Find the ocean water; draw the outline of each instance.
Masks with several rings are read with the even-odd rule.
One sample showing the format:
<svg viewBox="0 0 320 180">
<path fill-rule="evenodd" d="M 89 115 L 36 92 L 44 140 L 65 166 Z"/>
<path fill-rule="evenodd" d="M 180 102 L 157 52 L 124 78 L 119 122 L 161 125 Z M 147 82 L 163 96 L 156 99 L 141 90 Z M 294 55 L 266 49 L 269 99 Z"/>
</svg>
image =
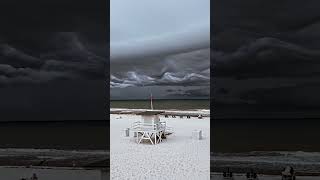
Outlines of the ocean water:
<svg viewBox="0 0 320 180">
<path fill-rule="evenodd" d="M 71 120 L 67 121 L 61 121 L 57 122 L 51 121 L 35 121 L 31 122 L 26 121 L 18 122 L 0 122 L 0 138 L 0 148 L 23 148 L 46 149 L 80 150 L 104 150 L 109 149 L 109 125 L 108 121 L 95 120 L 87 121 L 82 121 Z"/>
<path fill-rule="evenodd" d="M 194 100 L 153 100 L 153 103 L 154 109 L 176 109 L 180 110 L 199 109 L 210 109 L 210 100 L 203 100 L 198 99 Z M 111 101 L 110 102 L 110 107 L 113 108 L 120 108 L 139 109 L 149 109 L 150 107 L 150 100 L 113 100 Z"/>
<path fill-rule="evenodd" d="M 285 166 L 291 166 L 294 168 L 298 175 L 316 176 L 320 179 L 319 174 L 320 176 L 320 153 L 318 152 L 289 151 L 252 151 L 254 152 L 240 153 L 211 153 L 211 164 L 213 164 L 212 172 L 221 172 L 229 168 L 234 172 L 240 173 L 244 173 L 248 171 L 248 169 L 253 169 L 260 174 L 279 175 Z"/>
<path fill-rule="evenodd" d="M 224 119 L 214 119 L 213 123 L 213 127 L 211 130 L 212 141 L 211 146 L 211 151 L 218 153 L 233 153 L 257 151 L 297 151 L 316 152 L 320 152 L 320 142 L 319 144 L 320 135 L 319 131 L 320 123 L 319 119 L 255 119 L 251 120 L 233 119 L 228 120 Z"/>
<path fill-rule="evenodd" d="M 60 179 L 62 180 L 66 179 L 71 180 L 89 180 L 87 179 L 94 180 L 106 180 L 107 178 L 108 177 L 102 178 L 102 174 L 103 173 L 98 170 L 73 169 L 63 168 L 65 169 L 59 168 L 37 168 L 11 167 L 1 167 L 0 169 L 1 179 L 10 180 L 16 180 L 24 178 L 31 178 L 33 174 L 36 174 L 39 179 L 54 180 Z"/>
<path fill-rule="evenodd" d="M 275 174 L 279 175 L 284 167 L 291 166 L 301 175 L 315 175 L 320 176 L 320 146 L 319 142 L 320 136 L 319 132 L 320 122 L 318 119 L 254 119 L 250 120 L 236 119 L 215 119 L 211 131 L 211 164 L 214 172 L 220 172 L 230 168 L 234 172 L 241 173 L 245 173 L 248 169 L 252 168 L 257 172 L 261 174 Z"/>
</svg>

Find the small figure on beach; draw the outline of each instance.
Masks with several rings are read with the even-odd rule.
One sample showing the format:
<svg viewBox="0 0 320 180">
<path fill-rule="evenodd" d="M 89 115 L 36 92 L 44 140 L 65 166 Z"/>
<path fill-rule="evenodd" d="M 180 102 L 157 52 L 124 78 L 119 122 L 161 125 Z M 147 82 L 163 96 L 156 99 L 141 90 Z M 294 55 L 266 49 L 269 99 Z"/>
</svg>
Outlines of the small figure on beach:
<svg viewBox="0 0 320 180">
<path fill-rule="evenodd" d="M 32 178 L 31 176 L 30 180 L 38 180 L 38 178 L 36 174 L 37 173 L 33 173 Z"/>
<path fill-rule="evenodd" d="M 282 171 L 282 180 L 295 180 L 295 172 L 293 168 L 294 167 L 288 166 Z"/>
<path fill-rule="evenodd" d="M 19 180 L 38 180 L 38 178 L 36 174 L 37 173 L 33 173 L 32 177 L 28 178 L 22 178 Z"/>
<path fill-rule="evenodd" d="M 246 175 L 247 179 L 248 180 L 258 180 L 257 172 L 256 174 L 253 170 L 254 169 L 250 169 L 249 173 L 248 171 Z"/>
<path fill-rule="evenodd" d="M 227 168 L 227 171 L 223 172 L 223 179 L 226 180 L 234 180 L 233 175 L 232 171 L 231 173 L 230 170 L 231 169 Z"/>
</svg>

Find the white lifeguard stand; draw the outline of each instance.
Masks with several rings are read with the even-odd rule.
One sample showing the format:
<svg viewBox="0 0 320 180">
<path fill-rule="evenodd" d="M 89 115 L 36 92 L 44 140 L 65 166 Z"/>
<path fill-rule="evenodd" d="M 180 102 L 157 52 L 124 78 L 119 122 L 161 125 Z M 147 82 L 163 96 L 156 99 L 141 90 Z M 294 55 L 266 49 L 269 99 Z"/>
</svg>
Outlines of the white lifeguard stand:
<svg viewBox="0 0 320 180">
<path fill-rule="evenodd" d="M 147 111 L 145 112 L 140 113 L 137 115 L 141 115 L 142 119 L 142 122 L 145 123 L 154 124 L 158 124 L 160 121 L 159 114 L 164 113 L 161 111 Z"/>
<path fill-rule="evenodd" d="M 165 122 L 161 122 L 160 119 L 159 115 L 163 113 L 163 111 L 159 111 L 149 110 L 151 111 L 146 111 L 138 113 L 136 114 L 141 116 L 141 121 L 134 122 L 131 129 L 135 134 L 136 139 L 137 143 L 141 143 L 141 141 L 145 139 L 148 140 L 153 144 L 158 144 L 156 143 L 162 142 L 162 136 L 164 135 L 166 127 L 166 123 Z"/>
</svg>

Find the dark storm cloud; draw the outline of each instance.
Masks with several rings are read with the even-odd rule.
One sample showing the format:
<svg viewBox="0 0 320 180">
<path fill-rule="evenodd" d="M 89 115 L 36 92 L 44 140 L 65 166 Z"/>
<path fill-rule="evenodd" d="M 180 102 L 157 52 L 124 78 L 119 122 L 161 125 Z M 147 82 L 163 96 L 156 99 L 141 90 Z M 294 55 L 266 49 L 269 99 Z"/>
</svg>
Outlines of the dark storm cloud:
<svg viewBox="0 0 320 180">
<path fill-rule="evenodd" d="M 137 74 L 134 72 L 128 72 L 128 77 L 125 79 L 120 79 L 114 76 L 111 76 L 111 80 L 110 84 L 111 88 L 121 87 L 140 86 L 164 85 L 169 86 L 169 85 L 174 86 L 191 86 L 208 85 L 209 77 L 204 76 L 204 75 L 193 73 L 185 75 L 179 75 L 179 73 L 173 73 L 167 72 L 163 74 L 164 75 L 159 78 L 155 78 L 145 75 L 141 75 Z"/>
<path fill-rule="evenodd" d="M 243 2 L 234 0 L 226 1 L 214 1 L 212 37 L 212 71 L 213 101 L 217 104 L 216 108 L 222 107 L 224 115 L 242 112 L 248 117 L 252 115 L 257 114 L 261 111 L 272 113 L 273 112 L 304 111 L 302 107 L 316 107 L 320 102 L 316 91 L 319 87 L 318 83 L 320 79 L 319 62 L 320 50 L 320 14 L 318 10 L 320 3 L 314 0 L 303 2 L 296 0 L 281 0 L 276 2 L 266 1 L 255 1 L 251 0 Z M 237 105 L 237 109 L 232 105 Z"/>
<path fill-rule="evenodd" d="M 205 86 L 210 87 L 210 49 L 204 49 L 195 51 L 162 57 L 156 57 L 140 59 L 139 61 L 131 61 L 131 63 L 123 64 L 111 63 L 111 70 L 110 83 L 111 93 L 111 97 L 113 97 L 118 88 L 137 87 L 170 86 L 175 86 L 184 88 L 189 87 Z M 126 95 L 132 96 L 130 89 L 130 93 L 123 93 L 122 98 L 128 98 Z M 153 93 L 155 97 L 163 96 L 159 94 Z M 182 96 L 179 95 L 170 97 L 178 98 Z M 170 94 L 164 91 L 163 94 Z M 194 97 L 199 97 L 197 93 Z M 184 98 L 192 97 L 188 95 Z M 201 97 L 203 97 L 201 93 Z"/>
<path fill-rule="evenodd" d="M 110 84 L 111 88 L 121 87 L 138 86 L 149 86 L 160 85 L 169 86 L 167 85 L 176 86 L 192 86 L 209 85 L 210 76 L 209 78 L 210 71 L 209 66 L 209 55 L 210 57 L 209 49 L 205 49 L 187 53 L 183 53 L 175 55 L 164 57 L 158 57 L 151 59 L 142 59 L 138 62 L 120 66 L 113 65 L 111 71 L 111 80 Z"/>
<path fill-rule="evenodd" d="M 210 15 L 210 0 L 199 1 L 165 0 L 158 2 L 151 2 L 147 0 L 142 0 L 138 2 L 133 2 L 129 0 L 118 1 L 112 0 L 111 5 L 110 51 L 111 73 L 110 79 L 111 97 L 118 96 L 118 92 L 121 87 L 122 92 L 130 92 L 130 96 L 140 96 L 139 93 L 132 94 L 131 89 L 138 87 L 145 88 L 174 86 L 177 87 L 190 87 L 205 86 L 209 87 L 210 75 L 210 49 L 210 29 L 209 25 Z M 156 92 L 163 94 L 153 93 L 155 97 L 161 97 L 169 92 L 164 90 Z M 123 99 L 130 98 L 128 93 L 123 93 Z M 181 3 L 185 4 L 181 9 Z"/>
<path fill-rule="evenodd" d="M 267 77 L 294 76 L 306 76 L 319 75 L 319 63 L 320 51 L 316 49 L 309 49 L 297 44 L 292 43 L 273 38 L 259 38 L 247 44 L 244 44 L 233 52 L 214 51 L 212 52 L 213 60 L 213 66 L 218 68 L 214 71 L 215 77 L 224 76 L 231 76 L 240 78 L 251 77 L 249 78 L 267 76 Z"/>
<path fill-rule="evenodd" d="M 22 64 L 26 66 L 33 67 L 37 67 L 41 66 L 42 63 L 40 59 L 29 55 L 22 52 L 15 48 L 10 46 L 9 44 L 4 43 L 0 45 L 1 63 L 5 63 L 14 65 L 19 66 Z"/>
<path fill-rule="evenodd" d="M 107 14 L 109 14 L 108 1 L 72 0 L 49 0 L 45 1 L 37 0 L 28 1 L 28 2 L 13 0 L 2 0 L 0 3 L 0 15 L 1 29 L 3 32 L 22 31 L 54 32 L 61 31 L 79 31 L 86 32 L 90 31 L 101 32 L 108 32 L 109 19 Z"/>
<path fill-rule="evenodd" d="M 18 120 L 16 121 L 31 120 L 38 120 L 42 121 L 55 120 L 106 120 L 105 112 L 108 87 L 106 84 L 107 78 L 107 49 L 108 47 L 107 40 L 102 38 L 107 36 L 105 32 L 49 32 L 22 32 L 0 33 L 0 104 L 0 113 L 3 121 Z"/>
<path fill-rule="evenodd" d="M 1 121 L 9 121 L 14 120 L 21 121 L 26 120 L 39 121 L 60 120 L 105 120 L 109 118 L 106 114 L 109 87 L 108 83 L 109 31 L 109 1 L 71 0 L 49 0 L 45 1 L 37 0 L 28 1 L 2 0 L 0 4 L 0 22 L 1 26 L 0 41 L 0 107 Z"/>
<path fill-rule="evenodd" d="M 13 66 L 0 64 L 0 86 L 10 85 L 11 84 L 15 84 L 26 85 L 36 83 L 46 83 L 53 80 L 71 79 L 75 79 L 74 75 L 64 72 L 52 71 L 36 70 L 29 68 L 14 68 Z"/>
<path fill-rule="evenodd" d="M 166 91 L 169 92 L 168 97 L 182 97 L 186 98 L 191 97 L 206 98 L 210 96 L 210 88 L 208 87 L 204 87 L 206 88 L 200 87 L 202 88 L 190 89 L 186 90 L 176 89 L 170 89 Z"/>
<path fill-rule="evenodd" d="M 265 0 L 259 1 L 249 0 L 242 2 L 235 0 L 230 0 L 227 2 L 222 0 L 218 0 L 214 2 L 213 16 L 214 18 L 214 30 L 218 32 L 222 32 L 228 29 L 225 28 L 238 28 L 244 30 L 249 30 L 253 33 L 277 33 L 295 31 L 305 27 L 318 21 L 319 17 L 318 7 L 319 3 L 317 0 L 312 0 L 302 3 L 298 0 L 280 0 L 275 3 L 270 1 Z"/>
<path fill-rule="evenodd" d="M 80 39 L 81 33 L 67 32 L 58 32 L 56 33 L 52 33 L 42 34 L 39 39 L 36 33 L 25 34 L 25 39 L 20 41 L 6 37 L 9 40 L 3 41 L 0 45 L 0 69 L 1 85 L 8 84 L 15 84 L 19 83 L 23 84 L 32 83 L 45 83 L 49 81 L 67 79 L 71 80 L 80 79 L 103 79 L 105 76 L 105 65 L 107 60 L 106 56 L 90 51 Z M 29 37 L 32 41 L 26 41 Z"/>
</svg>

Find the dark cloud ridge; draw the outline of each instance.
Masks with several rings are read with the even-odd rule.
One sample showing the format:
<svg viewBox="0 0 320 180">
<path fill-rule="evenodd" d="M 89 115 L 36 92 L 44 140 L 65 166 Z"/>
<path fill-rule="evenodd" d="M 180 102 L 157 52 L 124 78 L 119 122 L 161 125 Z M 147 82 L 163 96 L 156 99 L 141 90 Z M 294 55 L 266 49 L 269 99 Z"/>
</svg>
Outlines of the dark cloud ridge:
<svg viewBox="0 0 320 180">
<path fill-rule="evenodd" d="M 215 77 L 225 77 L 229 76 L 242 77 L 269 77 L 278 76 L 276 77 L 285 76 L 302 76 L 319 75 L 318 71 L 314 69 L 315 65 L 320 66 L 318 60 L 320 56 L 320 51 L 315 49 L 309 49 L 296 44 L 280 40 L 276 38 L 264 37 L 263 38 L 259 38 L 247 44 L 243 45 L 234 52 L 226 52 L 214 50 L 212 53 L 214 73 Z"/>
<path fill-rule="evenodd" d="M 0 43 L 0 85 L 38 83 L 45 83 L 49 81 L 63 80 L 92 79 L 102 79 L 106 77 L 105 66 L 107 62 L 106 54 L 89 50 L 90 44 L 95 44 L 95 42 L 84 42 L 84 38 L 81 38 L 82 33 L 70 32 L 59 32 L 55 33 L 47 33 L 36 36 L 38 33 L 26 33 L 24 36 L 18 35 L 25 38 L 19 39 L 15 39 L 16 37 Z M 31 41 L 26 41 L 27 38 Z M 10 39 L 7 36 L 6 39 Z"/>
<path fill-rule="evenodd" d="M 320 56 L 320 24 L 319 1 L 311 0 L 303 3 L 298 0 L 282 0 L 275 2 L 264 0 L 260 1 L 250 0 L 244 2 L 235 0 L 226 1 L 220 0 L 214 1 L 212 35 L 212 53 L 211 75 L 213 94 L 212 100 L 218 114 L 223 114 L 223 117 L 255 117 L 268 117 L 268 115 L 273 115 L 281 117 L 295 117 L 296 114 L 308 116 L 310 110 L 318 106 L 320 101 L 317 91 L 319 90 L 320 70 L 319 60 Z"/>
<path fill-rule="evenodd" d="M 210 53 L 209 49 L 203 49 L 201 50 L 193 51 L 186 53 L 182 53 L 174 55 L 163 57 L 154 57 L 150 59 L 141 59 L 137 62 L 133 61 L 128 65 L 119 65 L 115 63 L 111 65 L 111 71 L 110 88 L 122 88 L 134 86 L 179 86 L 198 86 L 209 85 L 210 79 L 209 59 Z"/>
</svg>

